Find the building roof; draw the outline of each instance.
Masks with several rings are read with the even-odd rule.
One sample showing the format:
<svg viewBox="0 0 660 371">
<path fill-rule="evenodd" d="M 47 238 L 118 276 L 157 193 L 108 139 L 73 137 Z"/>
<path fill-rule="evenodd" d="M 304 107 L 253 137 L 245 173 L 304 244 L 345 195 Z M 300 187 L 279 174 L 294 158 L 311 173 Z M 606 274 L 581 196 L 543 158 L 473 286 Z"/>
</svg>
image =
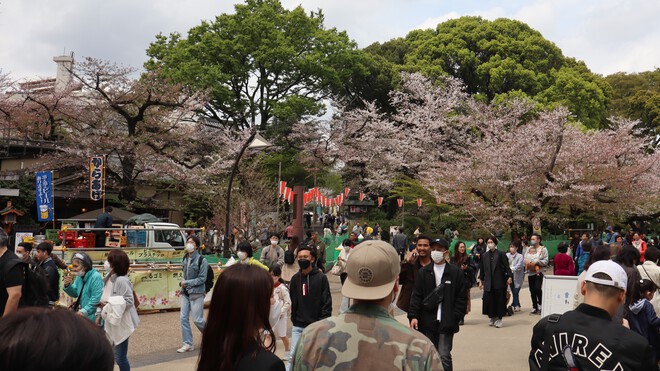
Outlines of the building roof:
<svg viewBox="0 0 660 371">
<path fill-rule="evenodd" d="M 0 215 L 3 216 L 7 214 L 16 214 L 19 216 L 23 216 L 24 214 L 23 212 L 13 207 L 11 201 L 8 201 L 6 206 L 4 209 L 0 210 Z"/>
<path fill-rule="evenodd" d="M 102 208 L 98 209 L 87 212 L 68 218 L 60 220 L 75 221 L 95 221 L 97 217 L 103 212 Z M 138 214 L 136 214 L 122 209 L 117 208 L 113 208 L 113 210 L 110 214 L 115 222 L 119 221 L 124 222 Z"/>
</svg>

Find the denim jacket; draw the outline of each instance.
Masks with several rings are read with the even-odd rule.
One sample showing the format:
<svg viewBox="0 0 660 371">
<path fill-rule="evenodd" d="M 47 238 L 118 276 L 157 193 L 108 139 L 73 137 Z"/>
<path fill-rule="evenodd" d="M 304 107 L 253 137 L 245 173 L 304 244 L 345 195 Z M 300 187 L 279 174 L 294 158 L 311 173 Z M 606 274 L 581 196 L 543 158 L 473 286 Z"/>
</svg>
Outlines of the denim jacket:
<svg viewBox="0 0 660 371">
<path fill-rule="evenodd" d="M 209 268 L 208 262 L 200 255 L 198 251 L 195 251 L 190 257 L 187 253 L 183 260 L 183 283 L 185 283 L 188 294 L 205 294 L 205 283 L 207 272 Z M 199 259 L 203 259 L 201 265 L 199 265 Z M 188 261 L 190 258 L 190 263 L 188 266 Z"/>
</svg>

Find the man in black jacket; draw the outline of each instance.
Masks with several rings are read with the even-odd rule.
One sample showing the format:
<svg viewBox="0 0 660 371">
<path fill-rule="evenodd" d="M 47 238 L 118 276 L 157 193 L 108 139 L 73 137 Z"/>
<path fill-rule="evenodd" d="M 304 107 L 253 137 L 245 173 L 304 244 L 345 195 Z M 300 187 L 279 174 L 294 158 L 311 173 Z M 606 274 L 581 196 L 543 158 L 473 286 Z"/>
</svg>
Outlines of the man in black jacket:
<svg viewBox="0 0 660 371">
<path fill-rule="evenodd" d="M 113 219 L 110 213 L 114 210 L 111 206 L 107 206 L 104 212 L 98 215 L 94 224 L 94 228 L 111 228 L 113 223 Z M 96 247 L 106 247 L 106 230 L 94 230 L 96 237 L 95 243 Z"/>
<path fill-rule="evenodd" d="M 50 242 L 43 242 L 37 245 L 35 259 L 38 263 L 39 267 L 41 267 L 45 273 L 48 285 L 48 289 L 47 293 L 49 301 L 49 305 L 52 306 L 59 298 L 59 287 L 60 277 L 59 272 L 55 263 L 51 257 L 53 247 Z"/>
<path fill-rule="evenodd" d="M 318 268 L 316 264 L 317 256 L 317 250 L 306 246 L 301 246 L 297 252 L 297 259 L 300 270 L 292 278 L 290 282 L 291 312 L 291 319 L 293 324 L 292 333 L 291 349 L 289 359 L 292 358 L 298 341 L 305 327 L 317 321 L 330 317 L 332 313 L 332 299 L 328 279 Z M 290 369 L 290 362 L 286 367 Z"/>
<path fill-rule="evenodd" d="M 412 328 L 417 329 L 428 337 L 434 343 L 440 354 L 444 370 L 449 371 L 453 369 L 451 353 L 454 334 L 459 331 L 459 322 L 466 310 L 467 304 L 467 284 L 463 272 L 456 266 L 448 263 L 449 243 L 443 238 L 431 241 L 431 257 L 433 263 L 426 266 L 419 271 L 413 291 L 408 317 Z M 419 239 L 428 238 L 420 235 Z"/>
<path fill-rule="evenodd" d="M 560 370 L 575 369 L 583 371 L 594 370 L 657 370 L 648 341 L 640 335 L 611 320 L 613 316 L 624 302 L 627 283 L 627 276 L 623 268 L 613 261 L 607 260 L 595 262 L 590 266 L 581 288 L 584 298 L 584 303 L 562 315 L 553 314 L 540 320 L 534 327 L 529 358 L 530 370 Z"/>
</svg>

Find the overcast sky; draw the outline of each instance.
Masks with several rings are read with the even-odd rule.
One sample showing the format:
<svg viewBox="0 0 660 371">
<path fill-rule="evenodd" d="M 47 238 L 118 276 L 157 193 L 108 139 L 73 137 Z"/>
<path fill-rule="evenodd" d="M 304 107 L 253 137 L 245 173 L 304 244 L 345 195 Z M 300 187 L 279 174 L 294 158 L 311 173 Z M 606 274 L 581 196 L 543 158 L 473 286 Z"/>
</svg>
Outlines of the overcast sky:
<svg viewBox="0 0 660 371">
<path fill-rule="evenodd" d="M 607 75 L 618 71 L 638 72 L 660 68 L 660 0 L 372 0 L 281 0 L 285 7 L 290 8 L 301 5 L 308 11 L 322 9 L 326 17 L 325 25 L 346 31 L 362 48 L 376 41 L 382 42 L 405 35 L 413 29 L 430 28 L 445 20 L 466 15 L 478 15 L 490 20 L 502 17 L 516 19 L 527 23 L 561 48 L 564 54 L 584 61 L 593 72 Z M 54 56 L 73 51 L 77 57 L 89 56 L 113 61 L 135 67 L 141 67 L 146 58 L 145 50 L 156 34 L 177 31 L 184 33 L 204 19 L 209 20 L 222 13 L 231 13 L 236 1 L 196 0 L 0 0 L 0 69 L 16 79 L 55 76 Z"/>
</svg>

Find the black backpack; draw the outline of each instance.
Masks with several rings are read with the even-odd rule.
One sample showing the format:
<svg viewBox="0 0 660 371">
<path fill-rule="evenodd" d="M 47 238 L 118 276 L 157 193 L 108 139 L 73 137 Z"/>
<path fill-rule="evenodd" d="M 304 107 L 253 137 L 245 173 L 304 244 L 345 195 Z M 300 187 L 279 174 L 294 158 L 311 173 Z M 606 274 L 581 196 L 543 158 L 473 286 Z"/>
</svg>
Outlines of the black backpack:
<svg viewBox="0 0 660 371">
<path fill-rule="evenodd" d="M 207 293 L 213 288 L 214 284 L 214 272 L 210 265 L 207 263 L 208 268 L 207 269 L 207 274 L 205 280 L 205 292 Z M 199 259 L 198 260 L 198 270 L 201 270 L 202 261 L 206 259 L 200 255 Z"/>
<path fill-rule="evenodd" d="M 294 263 L 295 261 L 295 257 L 293 251 L 287 250 L 286 250 L 284 254 L 284 262 L 289 265 Z"/>
<path fill-rule="evenodd" d="M 3 275 L 15 266 L 20 264 L 23 268 L 24 276 L 24 282 L 22 286 L 20 304 L 19 302 L 19 307 L 48 307 L 49 303 L 48 294 L 48 289 L 49 285 L 47 280 L 45 271 L 39 266 L 35 266 L 34 270 L 29 268 L 29 265 L 20 259 L 12 259 L 6 263 L 2 270 Z"/>
</svg>

